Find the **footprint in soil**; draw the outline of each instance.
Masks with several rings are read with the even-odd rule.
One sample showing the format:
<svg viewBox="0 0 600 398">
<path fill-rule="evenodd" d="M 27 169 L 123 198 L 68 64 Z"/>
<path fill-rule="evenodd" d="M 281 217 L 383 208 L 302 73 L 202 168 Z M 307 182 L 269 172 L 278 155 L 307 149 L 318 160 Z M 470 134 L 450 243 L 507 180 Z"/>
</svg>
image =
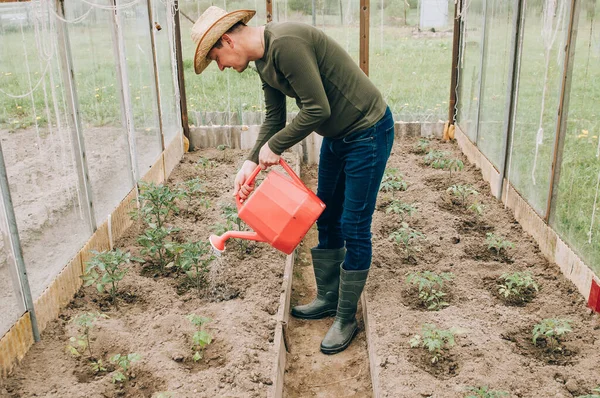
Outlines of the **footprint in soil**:
<svg viewBox="0 0 600 398">
<path fill-rule="evenodd" d="M 503 249 L 498 253 L 480 244 L 474 244 L 467 245 L 464 249 L 465 256 L 462 258 L 470 258 L 477 261 L 488 262 L 495 261 L 511 264 L 515 261 L 510 257 L 507 254 Z"/>
</svg>

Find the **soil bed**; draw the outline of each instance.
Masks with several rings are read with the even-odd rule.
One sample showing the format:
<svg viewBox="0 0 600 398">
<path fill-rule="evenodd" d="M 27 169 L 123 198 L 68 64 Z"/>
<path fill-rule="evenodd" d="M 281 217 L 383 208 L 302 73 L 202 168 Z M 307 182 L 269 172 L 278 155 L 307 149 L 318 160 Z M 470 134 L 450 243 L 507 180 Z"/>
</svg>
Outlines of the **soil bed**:
<svg viewBox="0 0 600 398">
<path fill-rule="evenodd" d="M 456 145 L 435 140 L 430 141 L 429 148 L 447 152 L 465 162 L 464 170 L 456 172 L 437 170 L 423 164 L 424 154 L 413 153 L 417 139 L 403 138 L 397 140 L 387 168 L 397 168 L 408 183 L 408 191 L 395 193 L 394 198 L 415 206 L 418 210 L 413 216 L 405 219 L 409 226 L 425 234 L 427 239 L 417 243 L 421 250 L 408 259 L 404 250 L 388 239 L 390 232 L 400 227 L 396 214 L 386 212 L 387 203 L 391 202 L 390 194 L 381 193 L 373 224 L 373 263 L 367 286 L 370 315 L 373 319 L 369 344 L 373 344 L 378 368 L 379 391 L 383 397 L 465 397 L 468 387 L 488 386 L 490 390 L 506 391 L 513 397 L 574 397 L 589 393 L 600 384 L 600 375 L 597 370 L 600 336 L 597 315 L 593 315 L 573 284 L 564 278 L 555 264 L 549 264 L 530 236 L 525 233 L 506 208 L 490 194 L 489 187 L 475 167 L 469 164 Z M 429 311 L 416 305 L 414 298 L 406 298 L 415 289 L 407 289 L 406 274 L 416 271 L 451 272 L 455 275 L 452 283 L 444 286 L 449 292 L 449 306 L 439 311 Z M 443 330 L 453 328 L 457 331 L 456 345 L 449 350 L 438 364 L 434 366 L 421 348 L 411 348 L 410 340 L 428 322 Z M 520 305 L 510 305 L 502 301 L 494 291 L 498 279 L 504 272 L 529 271 L 540 287 L 539 292 Z M 564 352 L 548 352 L 541 340 L 535 347 L 532 341 L 532 327 L 546 318 L 568 319 L 573 330 L 564 340 Z M 476 200 L 484 206 L 483 215 L 478 217 L 448 197 L 447 188 L 455 184 L 470 185 L 480 194 L 467 198 L 469 205 Z M 485 239 L 488 232 L 498 235 L 513 243 L 515 248 L 502 249 L 499 254 L 489 249 Z"/>
<path fill-rule="evenodd" d="M 39 344 L 34 345 L 21 364 L 0 387 L 0 396 L 5 397 L 150 397 L 159 395 L 177 397 L 265 397 L 274 382 L 271 378 L 277 355 L 273 341 L 282 283 L 285 255 L 265 244 L 250 244 L 241 249 L 238 241 L 232 239 L 223 255 L 211 263 L 207 286 L 200 291 L 190 287 L 183 273 L 170 269 L 163 274 L 150 263 L 133 263 L 120 285 L 119 308 L 115 309 L 110 300 L 96 292 L 94 287 L 82 288 L 66 310 L 47 327 Z M 178 203 L 182 211 L 167 222 L 181 230 L 174 235 L 177 242 L 207 240 L 213 225 L 225 222 L 221 204 L 235 205 L 231 195 L 234 176 L 247 151 L 209 149 L 187 154 L 171 176 L 167 184 L 172 187 L 178 183 L 199 177 L 211 203 L 207 209 L 194 201 L 188 210 L 186 202 Z M 99 320 L 91 333 L 95 359 L 103 359 L 108 370 L 96 374 L 90 370 L 88 360 L 75 358 L 64 350 L 70 337 L 77 333 L 71 321 L 78 313 L 103 311 L 109 318 Z M 199 362 L 193 362 L 192 338 L 195 328 L 186 317 L 191 313 L 211 318 L 206 327 L 213 339 Z M 142 359 L 132 364 L 132 379 L 122 384 L 113 384 L 109 357 L 117 353 L 139 353 Z M 136 238 L 144 229 L 137 221 L 116 244 L 119 249 L 131 252 L 133 256 L 142 257 Z M 213 166 L 205 170 L 195 165 L 201 157 L 213 162 Z"/>
</svg>

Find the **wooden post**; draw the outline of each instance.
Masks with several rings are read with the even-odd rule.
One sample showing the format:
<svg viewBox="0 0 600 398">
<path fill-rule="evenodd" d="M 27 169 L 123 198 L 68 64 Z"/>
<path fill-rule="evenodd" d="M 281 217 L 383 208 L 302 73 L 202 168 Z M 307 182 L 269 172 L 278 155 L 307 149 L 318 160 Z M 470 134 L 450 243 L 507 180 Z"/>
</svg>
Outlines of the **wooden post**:
<svg viewBox="0 0 600 398">
<path fill-rule="evenodd" d="M 152 0 L 147 0 L 148 22 L 152 54 L 153 77 L 154 77 L 155 88 L 157 104 L 157 112 L 159 127 L 159 135 L 161 148 L 161 152 L 165 150 L 165 146 L 162 115 L 161 97 L 159 81 L 159 75 L 156 48 L 152 8 Z"/>
<path fill-rule="evenodd" d="M 454 118 L 456 102 L 456 96 L 458 77 L 458 69 L 460 49 L 461 37 L 462 32 L 461 31 L 463 0 L 457 0 L 455 4 L 453 34 L 452 66 L 451 73 L 450 98 L 449 101 L 449 112 L 448 117 L 449 125 L 453 125 L 455 122 Z"/>
<path fill-rule="evenodd" d="M 273 16 L 273 7 L 272 0 L 266 0 L 266 10 L 267 16 L 266 14 L 267 22 L 267 23 L 272 22 Z"/>
<path fill-rule="evenodd" d="M 544 219 L 548 224 L 549 221 L 553 203 L 558 193 L 558 188 L 560 176 L 560 170 L 562 162 L 564 145 L 567 127 L 567 119 L 572 77 L 576 43 L 576 38 L 580 5 L 580 1 L 576 0 L 571 0 L 570 18 L 568 28 L 567 44 L 564 48 L 565 53 L 559 107 L 558 105 L 557 128 L 555 138 L 553 159 L 551 168 L 551 172 L 546 211 Z"/>
<path fill-rule="evenodd" d="M 184 70 L 182 55 L 182 48 L 181 37 L 180 20 L 179 1 L 175 0 L 174 4 L 175 6 L 174 26 L 175 36 L 175 50 L 176 56 L 178 85 L 179 91 L 181 117 L 184 136 L 190 139 L 189 121 L 188 117 L 186 93 L 185 89 Z"/>
<path fill-rule="evenodd" d="M 370 20 L 370 0 L 360 0 L 360 46 L 359 59 L 360 67 L 367 76 L 369 75 L 369 42 Z"/>
</svg>

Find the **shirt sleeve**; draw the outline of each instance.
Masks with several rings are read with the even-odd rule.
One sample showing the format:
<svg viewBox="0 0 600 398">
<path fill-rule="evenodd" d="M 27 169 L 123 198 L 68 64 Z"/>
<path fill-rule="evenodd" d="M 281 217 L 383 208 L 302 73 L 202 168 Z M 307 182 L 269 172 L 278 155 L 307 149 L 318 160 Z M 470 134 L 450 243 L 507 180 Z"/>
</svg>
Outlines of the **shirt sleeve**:
<svg viewBox="0 0 600 398">
<path fill-rule="evenodd" d="M 286 96 L 280 91 L 270 86 L 263 81 L 262 85 L 264 93 L 266 114 L 265 120 L 261 125 L 259 133 L 256 142 L 247 159 L 252 161 L 258 164 L 258 160 L 259 152 L 263 145 L 276 133 L 285 127 L 286 119 Z"/>
<path fill-rule="evenodd" d="M 287 37 L 282 37 L 275 40 L 273 52 L 276 67 L 289 83 L 296 94 L 301 108 L 296 117 L 286 126 L 277 132 L 269 139 L 268 144 L 271 150 L 278 155 L 302 140 L 329 118 L 331 113 L 328 99 L 321 78 L 315 52 L 312 44 L 302 39 Z"/>
</svg>

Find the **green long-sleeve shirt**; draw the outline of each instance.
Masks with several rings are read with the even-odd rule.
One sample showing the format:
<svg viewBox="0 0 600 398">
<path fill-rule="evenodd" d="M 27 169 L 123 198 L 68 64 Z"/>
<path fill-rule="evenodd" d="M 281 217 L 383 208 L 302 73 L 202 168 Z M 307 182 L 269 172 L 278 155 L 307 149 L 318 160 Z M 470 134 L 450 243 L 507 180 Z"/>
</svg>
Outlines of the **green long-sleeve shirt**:
<svg viewBox="0 0 600 398">
<path fill-rule="evenodd" d="M 321 31 L 309 25 L 290 22 L 267 24 L 264 32 L 265 54 L 255 64 L 262 82 L 265 97 L 266 117 L 262 125 L 255 145 L 248 159 L 258 163 L 258 156 L 260 149 L 267 141 L 270 148 L 274 153 L 279 154 L 299 142 L 314 131 L 323 136 L 338 139 L 356 131 L 370 127 L 383 117 L 387 106 L 380 92 L 341 46 L 334 40 Z M 297 116 L 286 127 L 286 96 L 295 98 L 300 110 Z"/>
</svg>

